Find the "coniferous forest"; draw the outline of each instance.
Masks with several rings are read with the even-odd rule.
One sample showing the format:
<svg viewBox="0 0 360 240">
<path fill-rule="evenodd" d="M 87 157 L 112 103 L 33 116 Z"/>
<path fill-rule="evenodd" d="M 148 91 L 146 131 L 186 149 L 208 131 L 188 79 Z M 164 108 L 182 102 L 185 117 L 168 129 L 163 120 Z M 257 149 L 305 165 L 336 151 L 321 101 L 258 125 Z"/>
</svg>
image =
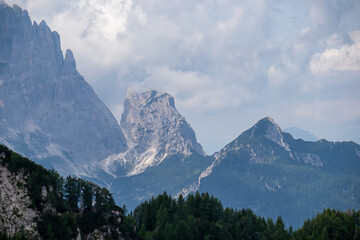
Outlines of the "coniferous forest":
<svg viewBox="0 0 360 240">
<path fill-rule="evenodd" d="M 360 211 L 350 210 L 344 212 L 328 209 L 311 219 L 306 220 L 301 228 L 295 230 L 291 226 L 287 226 L 280 216 L 275 220 L 257 216 L 249 209 L 238 210 L 230 208 L 224 208 L 220 200 L 206 193 L 199 193 L 191 194 L 185 198 L 181 195 L 176 199 L 171 197 L 165 192 L 142 203 L 132 211 L 128 212 L 125 206 L 120 207 L 116 205 L 111 193 L 105 188 L 100 187 L 93 183 L 71 176 L 63 178 L 54 170 L 48 170 L 1 145 L 0 150 L 3 154 L 0 163 L 15 175 L 19 173 L 23 174 L 26 183 L 24 187 L 27 191 L 31 200 L 30 208 L 36 209 L 40 216 L 35 220 L 39 234 L 43 239 L 75 239 L 80 232 L 82 237 L 97 230 L 101 232 L 107 232 L 106 238 L 111 239 L 169 239 L 173 240 L 180 239 L 282 239 L 306 240 L 319 239 L 360 239 L 360 232 L 359 221 Z M 6 235 L 6 229 L 2 229 L 0 239 L 27 239 L 31 238 L 24 229 L 12 236 Z"/>
</svg>

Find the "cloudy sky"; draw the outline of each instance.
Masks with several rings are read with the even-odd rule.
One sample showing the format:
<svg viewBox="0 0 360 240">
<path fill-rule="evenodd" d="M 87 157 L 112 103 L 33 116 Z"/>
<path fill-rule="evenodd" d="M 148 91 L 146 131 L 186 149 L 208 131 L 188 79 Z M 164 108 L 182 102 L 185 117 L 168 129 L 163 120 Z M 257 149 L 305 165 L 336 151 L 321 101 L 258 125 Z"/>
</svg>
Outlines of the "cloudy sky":
<svg viewBox="0 0 360 240">
<path fill-rule="evenodd" d="M 79 71 L 92 86 L 99 96 L 112 111 L 119 121 L 127 88 L 140 92 L 149 89 L 168 92 L 174 96 L 177 108 L 195 130 L 198 140 L 209 155 L 221 148 L 263 117 L 270 116 L 283 128 L 297 126 L 329 140 L 353 140 L 360 144 L 360 0 L 198 0 L 150 0 L 6 0 L 8 4 L 17 4 L 28 11 L 32 19 L 40 22 L 43 18 L 50 27 L 60 33 L 63 50 L 70 48 L 74 53 Z"/>
</svg>

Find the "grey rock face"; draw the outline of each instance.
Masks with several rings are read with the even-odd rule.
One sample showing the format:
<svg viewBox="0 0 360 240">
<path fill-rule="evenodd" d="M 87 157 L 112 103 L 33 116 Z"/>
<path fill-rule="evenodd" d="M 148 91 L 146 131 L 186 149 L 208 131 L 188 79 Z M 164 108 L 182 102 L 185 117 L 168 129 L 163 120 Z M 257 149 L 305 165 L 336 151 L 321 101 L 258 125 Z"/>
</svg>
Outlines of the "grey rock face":
<svg viewBox="0 0 360 240">
<path fill-rule="evenodd" d="M 35 239 L 38 239 L 38 234 L 36 231 L 36 223 L 33 219 L 38 216 L 35 211 L 28 207 L 31 203 L 28 193 L 25 187 L 24 175 L 21 173 L 14 175 L 5 167 L 0 164 L 0 207 L 0 231 L 6 231 L 8 235 L 12 235 L 19 231 L 23 228 L 28 233 Z M 1 162 L 1 156 L 0 159 Z"/>
<path fill-rule="evenodd" d="M 119 153 L 126 150 L 126 142 L 119 125 L 109 110 L 97 96 L 91 87 L 77 71 L 75 60 L 71 51 L 67 50 L 64 59 L 60 44 L 60 38 L 58 33 L 50 29 L 43 20 L 39 25 L 35 22 L 32 24 L 27 12 L 15 5 L 11 7 L 0 3 L 0 142 L 20 153 L 39 162 L 48 167 L 55 167 L 58 171 L 68 174 L 77 174 L 86 165 L 115 153 Z"/>
<path fill-rule="evenodd" d="M 177 154 L 181 154 L 187 156 L 194 152 L 204 156 L 205 154 L 200 144 L 197 142 L 194 131 L 176 109 L 173 97 L 166 93 L 160 93 L 154 90 L 150 90 L 139 95 L 134 92 L 128 92 L 124 105 L 124 112 L 123 112 L 120 125 L 126 137 L 129 149 L 126 153 L 121 154 L 110 157 L 105 161 L 105 165 L 108 171 L 116 169 L 116 165 L 124 167 L 128 176 L 139 174 L 149 167 L 158 165 L 167 157 Z"/>
</svg>

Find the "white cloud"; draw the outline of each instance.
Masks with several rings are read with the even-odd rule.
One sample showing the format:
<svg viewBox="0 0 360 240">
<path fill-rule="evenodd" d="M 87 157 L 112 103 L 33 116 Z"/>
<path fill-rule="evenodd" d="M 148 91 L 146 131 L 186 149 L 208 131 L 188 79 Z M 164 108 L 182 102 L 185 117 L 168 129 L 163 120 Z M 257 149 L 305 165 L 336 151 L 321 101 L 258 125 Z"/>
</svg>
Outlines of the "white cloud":
<svg viewBox="0 0 360 240">
<path fill-rule="evenodd" d="M 294 114 L 301 122 L 301 119 L 312 119 L 314 123 L 320 124 L 325 123 L 331 125 L 341 125 L 344 121 L 351 122 L 356 122 L 356 120 L 360 118 L 360 106 L 357 102 L 357 99 L 352 97 L 349 99 L 344 98 L 340 99 L 321 99 L 313 101 L 306 103 L 300 104 L 294 108 Z"/>
<path fill-rule="evenodd" d="M 273 65 L 271 65 L 267 71 L 267 75 L 271 85 L 276 87 L 277 86 L 281 85 L 286 79 L 286 74 L 277 67 Z"/>
<path fill-rule="evenodd" d="M 166 89 L 173 89 L 177 91 L 198 91 L 205 87 L 211 80 L 209 77 L 198 72 L 177 70 L 172 70 L 166 67 L 161 67 L 159 68 L 150 68 L 148 71 L 150 75 L 146 81 L 148 86 L 154 85 L 155 86 Z"/>
<path fill-rule="evenodd" d="M 238 24 L 240 24 L 241 17 L 243 16 L 243 12 L 242 9 L 235 9 L 231 17 L 225 21 L 224 22 L 220 22 L 217 24 L 217 28 L 221 33 L 225 34 L 229 32 L 233 32 L 236 28 Z"/>
<path fill-rule="evenodd" d="M 352 31 L 348 33 L 349 36 L 354 43 L 360 43 L 360 31 Z"/>
<path fill-rule="evenodd" d="M 314 55 L 311 59 L 309 69 L 310 67 L 311 72 L 315 74 L 320 72 L 337 71 L 360 71 L 360 42 L 357 42 L 351 45 L 345 45 L 339 49 L 333 49 L 335 48 L 325 50 L 323 53 L 318 53 Z"/>
<path fill-rule="evenodd" d="M 194 92 L 192 96 L 181 101 L 180 102 L 181 107 L 196 112 L 219 111 L 231 108 L 238 107 L 247 102 L 250 102 L 256 99 L 256 96 L 249 91 L 248 89 L 237 86 L 227 86 L 220 88 L 210 88 L 200 92 Z"/>
<path fill-rule="evenodd" d="M 162 67 L 158 68 L 149 68 L 147 71 L 149 76 L 146 80 L 139 83 L 133 83 L 130 88 L 140 92 L 149 89 L 156 89 L 162 91 L 167 91 L 175 97 L 177 104 L 189 111 L 198 112 L 214 111 L 236 106 L 239 106 L 245 102 L 253 101 L 256 97 L 247 88 L 236 85 L 229 85 L 225 82 L 220 80 L 212 79 L 208 76 L 198 72 L 177 70 L 172 70 L 166 67 Z"/>
</svg>

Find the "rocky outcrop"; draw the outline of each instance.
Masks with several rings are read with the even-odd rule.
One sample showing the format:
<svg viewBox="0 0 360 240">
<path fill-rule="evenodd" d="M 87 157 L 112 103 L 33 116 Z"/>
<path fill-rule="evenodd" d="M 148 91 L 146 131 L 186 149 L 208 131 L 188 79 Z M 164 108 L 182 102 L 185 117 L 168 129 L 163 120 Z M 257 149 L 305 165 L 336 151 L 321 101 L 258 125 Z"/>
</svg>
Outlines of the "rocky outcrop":
<svg viewBox="0 0 360 240">
<path fill-rule="evenodd" d="M 54 170 L 48 171 L 41 166 L 21 156 L 0 144 L 0 233 L 5 233 L 9 237 L 14 237 L 18 239 L 117 239 L 124 237 L 126 240 L 131 232 L 123 231 L 125 219 L 124 209 L 115 205 L 113 198 L 109 192 L 93 183 L 72 177 L 64 179 Z M 89 202 L 85 205 L 84 198 L 89 198 L 93 199 L 89 206 Z M 76 207 L 71 206 L 71 201 L 77 201 Z M 101 203 L 94 203 L 99 200 Z"/>
<path fill-rule="evenodd" d="M 44 21 L 39 24 L 31 21 L 26 11 L 15 5 L 11 7 L 1 2 L 0 10 L 0 142 L 49 168 L 53 167 L 65 174 L 82 174 L 84 166 L 113 154 L 122 152 L 126 150 L 126 142 L 118 123 L 110 111 L 97 96 L 91 87 L 77 71 L 75 59 L 71 50 L 66 50 L 65 59 L 60 46 L 60 38 L 58 33 L 50 29 Z"/>
<path fill-rule="evenodd" d="M 114 166 L 119 166 L 123 167 L 127 170 L 126 175 L 130 176 L 138 174 L 142 172 L 149 167 L 158 165 L 166 158 L 176 154 L 188 156 L 195 152 L 203 156 L 206 155 L 201 146 L 197 141 L 194 131 L 184 118 L 175 108 L 174 98 L 170 95 L 166 93 L 161 93 L 154 90 L 151 90 L 138 95 L 136 92 L 128 92 L 124 105 L 124 110 L 121 120 L 121 127 L 126 137 L 129 150 L 122 154 L 112 156 L 106 159 L 104 164 L 109 172 L 112 168 L 115 175 Z"/>
<path fill-rule="evenodd" d="M 10 172 L 7 168 L 1 165 L 2 158 L 0 152 L 0 232 L 5 231 L 9 235 L 13 235 L 20 231 L 24 231 L 33 238 L 38 238 L 37 228 L 35 218 L 38 216 L 34 209 L 30 208 L 31 202 L 27 191 L 25 187 L 24 174 L 21 172 L 15 175 Z"/>
</svg>

